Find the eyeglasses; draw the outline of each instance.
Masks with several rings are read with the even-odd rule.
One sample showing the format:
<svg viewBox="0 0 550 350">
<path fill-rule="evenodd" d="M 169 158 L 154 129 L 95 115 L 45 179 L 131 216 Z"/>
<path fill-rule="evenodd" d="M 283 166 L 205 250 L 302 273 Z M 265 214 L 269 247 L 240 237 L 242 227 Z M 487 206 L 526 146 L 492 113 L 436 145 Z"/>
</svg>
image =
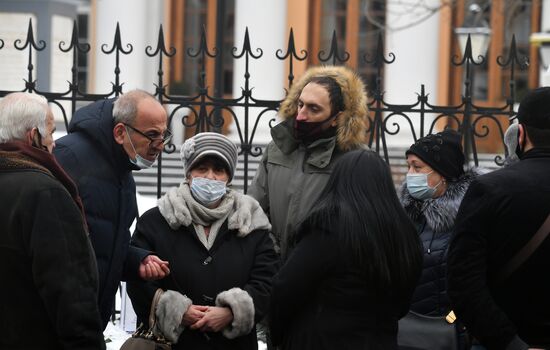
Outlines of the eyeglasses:
<svg viewBox="0 0 550 350">
<path fill-rule="evenodd" d="M 157 147 L 161 145 L 169 142 L 173 136 L 169 129 L 168 129 L 162 134 L 156 133 L 158 132 L 153 132 L 145 133 L 139 130 L 128 124 L 124 123 L 124 125 L 137 133 L 141 135 L 149 140 L 149 146 L 152 147 Z"/>
</svg>

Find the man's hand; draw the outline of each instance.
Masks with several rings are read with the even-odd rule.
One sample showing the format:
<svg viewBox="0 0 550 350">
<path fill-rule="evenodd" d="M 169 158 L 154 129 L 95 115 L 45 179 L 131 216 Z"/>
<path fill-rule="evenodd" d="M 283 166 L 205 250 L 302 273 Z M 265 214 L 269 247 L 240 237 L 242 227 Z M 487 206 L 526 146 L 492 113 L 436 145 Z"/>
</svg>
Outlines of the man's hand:
<svg viewBox="0 0 550 350">
<path fill-rule="evenodd" d="M 142 261 L 139 267 L 139 275 L 141 279 L 148 280 L 155 280 L 165 278 L 170 272 L 168 265 L 170 264 L 166 261 L 161 260 L 158 256 L 154 255 L 147 255 Z"/>
<path fill-rule="evenodd" d="M 208 306 L 196 305 L 191 305 L 187 310 L 183 316 L 182 320 L 182 324 L 187 327 L 194 324 L 202 318 L 205 314 L 208 309 Z"/>
<path fill-rule="evenodd" d="M 219 332 L 233 321 L 233 315 L 231 309 L 227 307 L 208 307 L 204 316 L 190 327 L 192 329 L 198 329 L 204 332 Z"/>
</svg>

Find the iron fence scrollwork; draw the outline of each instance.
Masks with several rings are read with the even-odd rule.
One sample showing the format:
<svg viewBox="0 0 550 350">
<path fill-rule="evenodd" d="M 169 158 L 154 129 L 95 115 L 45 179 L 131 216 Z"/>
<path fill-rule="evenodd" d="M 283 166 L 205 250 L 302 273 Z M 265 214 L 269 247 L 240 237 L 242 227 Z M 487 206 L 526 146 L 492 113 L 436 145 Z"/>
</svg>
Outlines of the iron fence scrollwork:
<svg viewBox="0 0 550 350">
<path fill-rule="evenodd" d="M 465 69 L 464 88 L 460 105 L 438 106 L 429 102 L 429 95 L 422 84 L 415 102 L 406 104 L 392 104 L 384 100 L 383 80 L 384 68 L 397 60 L 393 52 L 385 56 L 383 35 L 379 33 L 375 51 L 361 57 L 364 63 L 375 68 L 375 85 L 368 99 L 370 113 L 367 130 L 369 146 L 390 162 L 388 147 L 388 137 L 397 135 L 408 128 L 414 142 L 420 137 L 433 132 L 438 124 L 443 123 L 462 132 L 466 154 L 473 157 L 473 164 L 478 165 L 479 161 L 476 141 L 486 137 L 492 132 L 496 132 L 503 144 L 504 129 L 509 125 L 502 125 L 499 117 L 506 117 L 509 124 L 515 116 L 514 107 L 516 101 L 515 73 L 517 69 L 525 69 L 529 63 L 527 57 L 520 58 L 513 36 L 507 57 L 499 56 L 496 61 L 500 67 L 509 69 L 510 80 L 505 102 L 502 106 L 483 107 L 475 105 L 472 98 L 472 66 L 481 64 L 486 57 L 478 57 L 476 61 L 472 55 L 470 38 L 460 61 L 455 55 L 452 61 L 453 66 L 461 66 Z M 226 121 L 220 117 L 224 111 L 235 125 L 241 155 L 244 159 L 244 188 L 246 192 L 250 157 L 261 157 L 263 146 L 254 143 L 260 124 L 268 112 L 276 112 L 281 101 L 277 99 L 268 100 L 256 98 L 250 82 L 251 77 L 250 62 L 261 58 L 265 54 L 261 48 L 253 48 L 248 27 L 245 31 L 242 48 L 233 47 L 231 53 L 233 60 L 244 60 L 243 84 L 239 96 L 227 98 L 211 94 L 206 82 L 206 61 L 219 59 L 219 49 L 208 47 L 206 32 L 203 27 L 198 48 L 189 47 L 183 52 L 190 58 L 199 60 L 201 69 L 196 94 L 187 96 L 170 94 L 165 83 L 164 61 L 173 59 L 177 52 L 176 48 L 166 46 L 163 28 L 161 24 L 155 48 L 147 46 L 144 53 L 148 57 L 158 59 L 157 76 L 153 94 L 162 105 L 174 107 L 169 114 L 169 125 L 173 125 L 176 112 L 183 108 L 190 111 L 179 120 L 187 128 L 194 128 L 196 133 L 213 130 L 218 132 Z M 68 127 L 68 118 L 62 101 L 69 101 L 71 113 L 75 112 L 77 103 L 94 101 L 105 98 L 116 97 L 123 93 L 123 84 L 120 80 L 120 56 L 133 53 L 132 43 L 123 44 L 120 27 L 117 23 L 112 46 L 101 45 L 101 52 L 106 55 L 114 55 L 114 74 L 110 92 L 96 94 L 84 93 L 79 85 L 78 76 L 78 54 L 89 54 L 91 48 L 89 43 L 81 43 L 78 39 L 78 28 L 75 20 L 69 43 L 61 42 L 58 48 L 62 54 L 72 54 L 71 80 L 66 92 L 39 91 L 34 80 L 33 55 L 47 48 L 44 40 L 35 41 L 32 23 L 30 19 L 25 42 L 18 38 L 12 45 L 19 51 L 28 50 L 27 77 L 22 91 L 42 94 L 62 111 L 65 126 Z M 288 62 L 288 89 L 292 84 L 296 75 L 294 61 L 303 61 L 311 56 L 307 50 L 296 48 L 294 32 L 291 27 L 285 53 L 281 48 L 272 53 L 277 60 Z M 322 50 L 316 56 L 321 63 L 344 64 L 349 60 L 350 54 L 339 49 L 336 31 L 333 31 L 329 52 Z M 162 157 L 158 157 L 157 196 L 161 196 L 162 172 Z M 176 151 L 176 145 L 170 143 L 164 146 L 167 154 Z M 0 54 L 8 43 L 0 37 Z M 502 165 L 502 157 L 498 154 L 494 160 L 496 164 Z M 242 110 L 242 125 L 234 110 Z M 0 98 L 14 91 L 0 90 Z M 273 117 L 265 124 L 272 127 L 276 121 Z M 496 131 L 492 131 L 488 124 L 489 120 L 495 125 Z"/>
</svg>

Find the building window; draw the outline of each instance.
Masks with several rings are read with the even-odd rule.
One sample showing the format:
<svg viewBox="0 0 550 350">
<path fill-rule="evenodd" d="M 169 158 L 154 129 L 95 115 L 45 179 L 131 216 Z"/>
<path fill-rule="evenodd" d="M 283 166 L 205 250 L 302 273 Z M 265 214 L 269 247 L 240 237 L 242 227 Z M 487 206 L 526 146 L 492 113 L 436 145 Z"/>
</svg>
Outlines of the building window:
<svg viewBox="0 0 550 350">
<path fill-rule="evenodd" d="M 317 55 L 318 51 L 324 51 L 323 59 L 329 54 L 334 30 L 338 42 L 339 54 L 341 58 L 345 50 L 351 56 L 344 64 L 354 69 L 360 74 L 367 84 L 367 89 L 375 88 L 376 69 L 372 64 L 365 61 L 365 56 L 373 57 L 377 47 L 379 34 L 383 29 L 385 22 L 385 7 L 384 2 L 372 0 L 312 0 L 312 10 L 310 19 L 312 38 L 309 47 L 310 54 L 309 59 L 309 64 L 317 64 L 321 63 Z"/>
<path fill-rule="evenodd" d="M 86 93 L 88 89 L 88 53 L 78 51 L 78 56 L 78 78 L 77 76 L 80 92 Z M 89 16 L 86 12 L 86 14 L 77 14 L 78 39 L 79 43 L 89 43 L 89 33 L 88 22 Z"/>
<path fill-rule="evenodd" d="M 203 85 L 213 89 L 216 86 L 220 86 L 221 95 L 230 95 L 232 91 L 233 67 L 233 59 L 231 55 L 231 49 L 234 45 L 234 22 L 235 0 L 225 0 L 223 4 L 224 8 L 223 24 L 221 29 L 216 22 L 217 5 L 221 0 L 207 0 L 203 1 L 189 0 L 171 0 L 172 12 L 171 36 L 178 53 L 170 62 L 170 94 L 183 95 L 195 95 Z M 222 59 L 221 74 L 217 75 L 220 80 L 217 85 L 215 79 L 216 75 L 214 61 L 219 58 L 207 58 L 207 62 L 203 62 L 201 56 L 192 57 L 187 54 L 190 49 L 194 55 L 199 48 L 203 29 L 206 30 L 208 47 L 211 53 L 216 44 L 216 36 L 219 32 L 222 36 L 223 47 L 221 53 Z M 208 91 L 211 96 L 220 92 Z M 202 71 L 203 63 L 206 68 Z"/>
<path fill-rule="evenodd" d="M 540 6 L 535 6 L 537 0 L 506 1 L 502 0 L 458 0 L 456 9 L 453 14 L 453 21 L 455 26 L 460 26 L 472 16 L 471 10 L 473 5 L 478 5 L 481 9 L 479 21 L 491 27 L 490 42 L 485 61 L 482 65 L 473 67 L 473 77 L 472 96 L 475 102 L 483 104 L 487 103 L 492 105 L 503 102 L 505 97 L 510 96 L 510 67 L 503 68 L 497 64 L 497 57 L 502 56 L 506 60 L 511 48 L 512 38 L 515 34 L 517 52 L 520 59 L 530 56 L 529 36 L 533 32 L 540 31 Z M 532 74 L 531 70 L 539 72 L 536 65 L 531 64 L 528 70 L 521 70 L 516 64 L 515 75 L 516 100 L 521 99 L 528 89 L 538 85 L 538 74 Z M 463 82 L 463 67 L 451 69 L 453 80 Z M 462 89 L 452 92 L 452 103 L 459 102 Z M 457 40 L 453 40 L 453 52 L 461 57 L 463 53 L 459 50 Z"/>
</svg>

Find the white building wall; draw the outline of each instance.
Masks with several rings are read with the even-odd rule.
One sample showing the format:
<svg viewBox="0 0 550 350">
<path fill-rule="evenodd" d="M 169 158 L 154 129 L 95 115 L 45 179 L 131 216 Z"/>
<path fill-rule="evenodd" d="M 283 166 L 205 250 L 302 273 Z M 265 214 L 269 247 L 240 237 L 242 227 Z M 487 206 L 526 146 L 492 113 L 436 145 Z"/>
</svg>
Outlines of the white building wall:
<svg viewBox="0 0 550 350">
<path fill-rule="evenodd" d="M 286 1 L 280 0 L 235 0 L 235 46 L 240 54 L 243 43 L 246 27 L 248 27 L 251 46 L 254 55 L 258 55 L 257 48 L 261 48 L 264 52 L 260 59 L 250 59 L 249 63 L 250 81 L 249 87 L 253 88 L 252 97 L 260 99 L 282 99 L 285 94 L 284 88 L 285 74 L 285 62 L 278 60 L 275 55 L 276 51 L 280 49 L 286 51 L 287 36 Z M 258 129 L 253 140 L 253 144 L 267 144 L 271 139 L 268 122 L 275 117 L 275 112 L 266 112 L 262 117 L 258 125 Z M 234 97 L 240 97 L 245 80 L 245 56 L 234 61 L 233 91 Z M 248 128 L 250 137 L 257 116 L 262 109 L 251 109 Z M 242 109 L 236 109 L 237 116 L 244 138 L 244 113 Z M 238 130 L 233 122 L 230 135 L 234 140 L 238 140 Z"/>
<path fill-rule="evenodd" d="M 416 93 L 420 93 L 421 84 L 425 84 L 425 91 L 430 94 L 429 102 L 435 104 L 437 100 L 437 90 L 439 23 L 439 12 L 416 25 L 412 25 L 428 14 L 427 6 L 435 8 L 441 4 L 439 0 L 427 0 L 422 3 L 427 7 L 415 6 L 410 7 L 401 1 L 391 0 L 388 3 L 386 23 L 388 27 L 386 38 L 386 54 L 391 52 L 395 54 L 395 62 L 385 66 L 385 74 L 384 81 L 385 93 L 384 97 L 386 102 L 401 104 L 414 104 L 417 99 Z M 391 125 L 395 122 L 399 123 L 401 130 L 396 136 L 386 135 L 388 145 L 397 146 L 409 146 L 413 141 L 409 123 L 400 116 L 393 116 L 387 126 L 392 131 L 396 130 Z M 414 124 L 415 130 L 419 130 L 419 121 Z M 415 115 L 411 115 L 414 122 L 420 120 Z M 427 119 L 425 125 L 429 126 L 433 119 Z"/>
<path fill-rule="evenodd" d="M 145 53 L 145 47 L 150 46 L 155 50 L 159 28 L 162 18 L 163 0 L 95 0 L 97 15 L 93 18 L 96 37 L 93 44 L 95 61 L 94 88 L 92 92 L 97 93 L 105 93 L 111 91 L 111 82 L 115 83 L 115 53 L 107 55 L 101 51 L 102 44 L 106 44 L 106 50 L 112 50 L 117 21 L 120 25 L 121 39 L 124 50 L 128 50 L 127 44 L 133 45 L 133 51 L 128 55 L 120 54 L 120 81 L 124 82 L 123 91 L 139 88 L 150 92 L 154 92 L 153 80 L 157 77 L 158 59 L 148 57 Z"/>
</svg>

